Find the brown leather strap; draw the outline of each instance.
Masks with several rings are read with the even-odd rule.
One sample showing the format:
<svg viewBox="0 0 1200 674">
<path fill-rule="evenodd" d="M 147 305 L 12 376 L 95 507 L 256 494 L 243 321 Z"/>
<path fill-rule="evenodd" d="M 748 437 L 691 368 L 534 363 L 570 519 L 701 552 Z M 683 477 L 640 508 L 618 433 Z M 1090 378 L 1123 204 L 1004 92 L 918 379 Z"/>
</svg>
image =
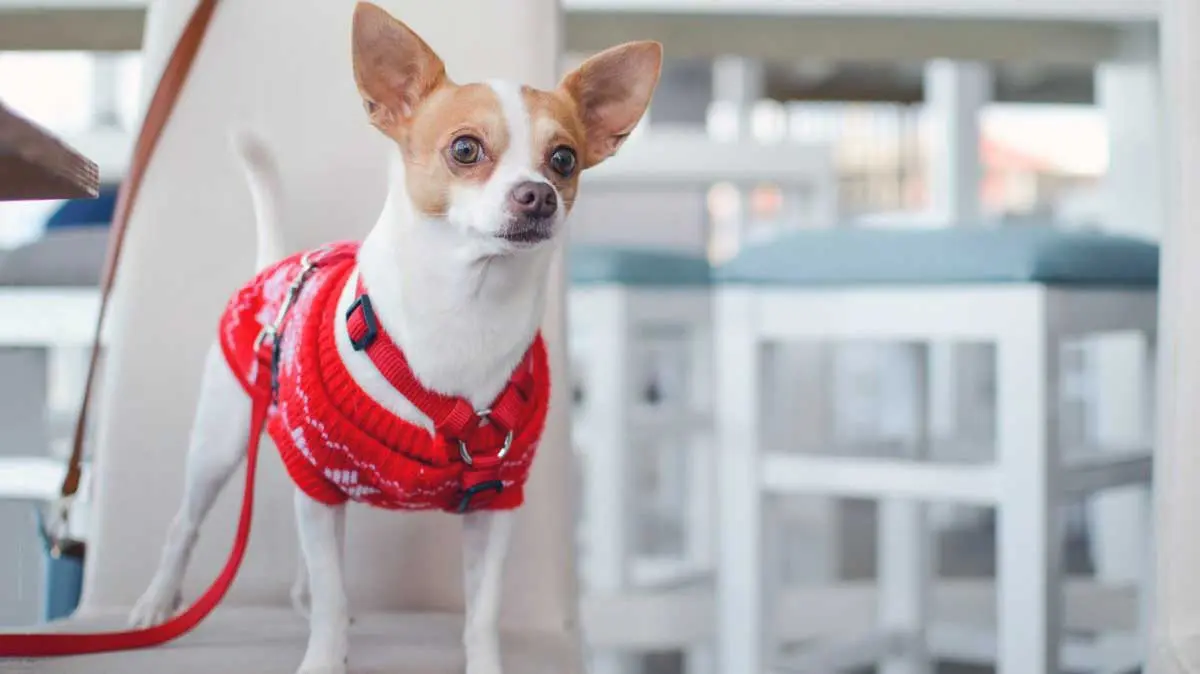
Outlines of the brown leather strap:
<svg viewBox="0 0 1200 674">
<path fill-rule="evenodd" d="M 108 252 L 100 281 L 100 305 L 93 338 L 91 357 L 81 405 L 75 427 L 72 449 L 61 491 L 63 497 L 74 495 L 78 491 L 81 475 L 81 467 L 90 401 L 95 383 L 103 328 L 130 216 L 147 167 L 189 73 L 219 0 L 199 0 L 197 5 L 186 25 L 164 69 L 150 102 L 136 141 L 128 173 L 119 190 L 111 226 Z"/>
</svg>

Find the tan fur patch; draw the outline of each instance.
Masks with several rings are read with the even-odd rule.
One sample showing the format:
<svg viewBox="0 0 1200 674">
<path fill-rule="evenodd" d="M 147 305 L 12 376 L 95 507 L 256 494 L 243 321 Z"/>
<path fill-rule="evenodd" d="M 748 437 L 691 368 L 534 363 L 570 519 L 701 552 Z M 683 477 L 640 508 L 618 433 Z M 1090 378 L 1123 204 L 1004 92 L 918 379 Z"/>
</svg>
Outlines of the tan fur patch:
<svg viewBox="0 0 1200 674">
<path fill-rule="evenodd" d="M 433 217 L 444 216 L 448 207 L 452 188 L 457 185 L 472 184 L 481 185 L 490 177 L 499 159 L 508 148 L 510 140 L 500 101 L 493 90 L 485 84 L 454 85 L 447 84 L 436 91 L 419 107 L 409 127 L 391 135 L 401 147 L 405 159 L 407 188 L 414 207 L 423 214 Z M 449 153 L 454 141 L 461 136 L 470 136 L 482 144 L 482 156 L 476 163 L 465 166 L 457 163 Z"/>
<path fill-rule="evenodd" d="M 353 18 L 352 47 L 354 76 L 372 124 L 386 133 L 405 123 L 418 103 L 446 82 L 444 64 L 428 45 L 407 26 L 376 5 L 360 1 L 356 6 Z"/>
<path fill-rule="evenodd" d="M 484 84 L 458 85 L 447 79 L 443 62 L 419 36 L 380 7 L 360 1 L 355 10 L 352 35 L 354 75 L 372 124 L 399 144 L 405 162 L 407 191 L 415 209 L 426 216 L 440 218 L 446 216 L 455 187 L 486 184 L 511 142 L 508 124 L 522 124 L 524 120 L 505 120 L 504 105 L 493 88 Z M 644 114 L 657 84 L 662 62 L 662 46 L 655 42 L 633 42 L 608 49 L 592 57 L 564 77 L 554 92 L 524 87 L 520 90 L 530 127 L 532 167 L 556 187 L 566 212 L 571 210 L 577 194 L 580 173 L 615 153 Z M 451 151 L 457 140 L 466 137 L 479 144 L 479 156 L 467 163 L 459 162 Z M 559 148 L 568 148 L 575 156 L 574 166 L 561 172 L 551 159 Z"/>
<path fill-rule="evenodd" d="M 578 189 L 579 176 L 584 168 L 586 135 L 574 101 L 570 97 L 559 91 L 549 92 L 523 86 L 522 95 L 530 118 L 531 130 L 531 154 L 539 163 L 537 168 L 557 189 L 568 212 L 574 203 Z M 550 155 L 559 147 L 568 147 L 577 155 L 577 163 L 573 172 L 565 177 L 553 169 L 550 164 Z"/>
</svg>

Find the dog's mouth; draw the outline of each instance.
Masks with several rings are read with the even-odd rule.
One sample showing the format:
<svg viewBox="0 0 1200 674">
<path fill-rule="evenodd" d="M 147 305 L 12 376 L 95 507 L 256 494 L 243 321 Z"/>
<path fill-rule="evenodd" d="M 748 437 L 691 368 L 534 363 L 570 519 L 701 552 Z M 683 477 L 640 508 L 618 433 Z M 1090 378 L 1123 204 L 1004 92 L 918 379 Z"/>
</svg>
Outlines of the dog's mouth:
<svg viewBox="0 0 1200 674">
<path fill-rule="evenodd" d="M 548 218 L 530 218 L 512 222 L 506 229 L 499 233 L 499 238 L 511 243 L 526 247 L 536 245 L 552 238 L 554 231 L 554 225 L 552 220 Z"/>
</svg>

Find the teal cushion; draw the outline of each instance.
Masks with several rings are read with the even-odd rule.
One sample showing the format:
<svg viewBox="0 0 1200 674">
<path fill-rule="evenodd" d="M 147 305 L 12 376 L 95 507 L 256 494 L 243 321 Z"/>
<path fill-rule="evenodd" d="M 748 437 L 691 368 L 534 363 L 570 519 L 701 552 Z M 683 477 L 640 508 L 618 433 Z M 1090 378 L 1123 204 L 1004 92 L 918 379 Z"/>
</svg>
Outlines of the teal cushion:
<svg viewBox="0 0 1200 674">
<path fill-rule="evenodd" d="M 972 283 L 1040 283 L 1049 285 L 1155 287 L 1158 279 L 1158 246 L 1145 240 L 1090 232 L 1057 230 L 1053 228 L 1014 226 L 926 230 L 830 229 L 793 232 L 748 248 L 713 272 L 715 281 L 726 283 L 793 285 L 927 284 Z"/>
<path fill-rule="evenodd" d="M 648 248 L 587 245 L 577 245 L 569 247 L 568 256 L 571 283 L 577 285 L 613 284 L 635 286 L 695 286 L 710 283 L 710 265 L 704 257 L 671 250 Z"/>
</svg>

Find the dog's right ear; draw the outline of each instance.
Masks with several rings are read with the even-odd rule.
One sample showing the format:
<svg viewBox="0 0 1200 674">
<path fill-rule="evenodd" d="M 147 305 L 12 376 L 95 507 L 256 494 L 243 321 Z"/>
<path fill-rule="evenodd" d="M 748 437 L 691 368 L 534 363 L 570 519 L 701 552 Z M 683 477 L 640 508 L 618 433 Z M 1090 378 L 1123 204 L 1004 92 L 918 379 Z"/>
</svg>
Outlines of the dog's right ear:
<svg viewBox="0 0 1200 674">
<path fill-rule="evenodd" d="M 444 64 L 432 49 L 410 28 L 376 5 L 360 1 L 355 7 L 352 33 L 353 67 L 356 82 L 372 124 L 386 133 L 396 131 L 410 120 L 419 103 L 446 81 Z"/>
<path fill-rule="evenodd" d="M 583 168 L 589 168 L 598 164 L 615 153 L 640 121 L 650 103 L 661 73 L 663 54 L 662 44 L 651 41 L 639 41 L 612 47 L 589 58 L 576 69 L 564 77 L 559 86 L 575 101 L 586 132 L 586 143 L 581 154 Z"/>
</svg>

